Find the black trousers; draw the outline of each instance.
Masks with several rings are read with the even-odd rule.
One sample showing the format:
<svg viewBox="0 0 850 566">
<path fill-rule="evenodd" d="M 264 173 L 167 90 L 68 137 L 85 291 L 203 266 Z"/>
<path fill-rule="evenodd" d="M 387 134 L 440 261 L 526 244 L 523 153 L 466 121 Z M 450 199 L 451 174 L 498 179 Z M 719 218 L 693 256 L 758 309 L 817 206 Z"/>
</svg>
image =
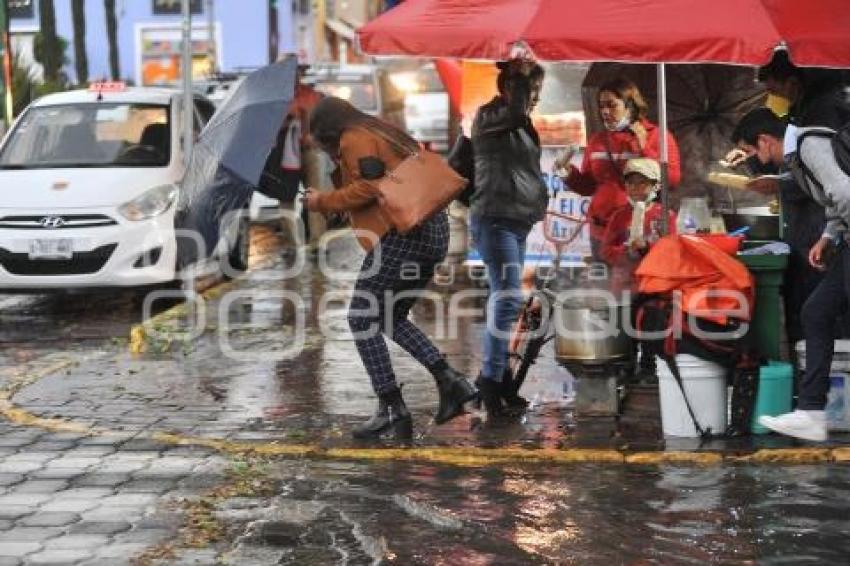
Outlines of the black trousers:
<svg viewBox="0 0 850 566">
<path fill-rule="evenodd" d="M 835 257 L 823 279 L 805 303 L 802 312 L 802 323 L 806 344 L 806 369 L 800 385 L 797 408 L 805 410 L 824 410 L 829 386 L 829 377 L 834 350 L 835 330 L 835 322 L 847 312 L 850 301 L 850 249 L 844 241 L 839 246 Z"/>
</svg>

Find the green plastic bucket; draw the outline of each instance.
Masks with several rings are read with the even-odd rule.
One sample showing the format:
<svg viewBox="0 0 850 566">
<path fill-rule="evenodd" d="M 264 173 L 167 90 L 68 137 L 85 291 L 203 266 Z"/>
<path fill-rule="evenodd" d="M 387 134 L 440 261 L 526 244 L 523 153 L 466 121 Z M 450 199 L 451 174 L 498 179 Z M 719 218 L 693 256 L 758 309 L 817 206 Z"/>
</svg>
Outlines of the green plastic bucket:
<svg viewBox="0 0 850 566">
<path fill-rule="evenodd" d="M 764 434 L 770 431 L 758 423 L 758 418 L 763 415 L 772 416 L 780 415 L 791 411 L 793 386 L 793 369 L 790 363 L 770 361 L 768 365 L 760 366 L 758 387 L 751 426 L 752 434 Z"/>
</svg>

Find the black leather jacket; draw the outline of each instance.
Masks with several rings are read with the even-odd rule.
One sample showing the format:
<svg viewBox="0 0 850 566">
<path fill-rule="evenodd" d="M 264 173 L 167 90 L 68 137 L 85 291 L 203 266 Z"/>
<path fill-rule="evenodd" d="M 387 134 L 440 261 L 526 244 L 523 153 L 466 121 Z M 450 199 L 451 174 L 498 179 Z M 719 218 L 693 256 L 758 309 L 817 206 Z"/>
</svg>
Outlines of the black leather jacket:
<svg viewBox="0 0 850 566">
<path fill-rule="evenodd" d="M 471 211 L 473 215 L 510 219 L 530 225 L 543 219 L 548 203 L 548 193 L 544 183 L 540 166 L 541 149 L 538 135 L 525 111 L 529 94 L 528 81 L 516 81 L 517 86 L 512 97 L 513 104 L 509 105 L 503 97 L 498 96 L 479 108 L 473 123 L 472 133 L 475 167 L 475 192 L 471 199 Z"/>
</svg>

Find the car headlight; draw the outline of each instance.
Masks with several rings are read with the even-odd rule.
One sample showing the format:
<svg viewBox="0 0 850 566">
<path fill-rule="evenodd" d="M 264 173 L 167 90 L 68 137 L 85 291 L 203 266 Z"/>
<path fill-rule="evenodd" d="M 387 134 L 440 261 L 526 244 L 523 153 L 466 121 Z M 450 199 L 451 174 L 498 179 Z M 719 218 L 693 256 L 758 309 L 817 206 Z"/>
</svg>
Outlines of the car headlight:
<svg viewBox="0 0 850 566">
<path fill-rule="evenodd" d="M 139 197 L 120 206 L 118 210 L 127 219 L 133 221 L 139 221 L 159 216 L 168 210 L 177 198 L 178 191 L 176 186 L 170 184 L 154 188 L 146 192 Z"/>
</svg>

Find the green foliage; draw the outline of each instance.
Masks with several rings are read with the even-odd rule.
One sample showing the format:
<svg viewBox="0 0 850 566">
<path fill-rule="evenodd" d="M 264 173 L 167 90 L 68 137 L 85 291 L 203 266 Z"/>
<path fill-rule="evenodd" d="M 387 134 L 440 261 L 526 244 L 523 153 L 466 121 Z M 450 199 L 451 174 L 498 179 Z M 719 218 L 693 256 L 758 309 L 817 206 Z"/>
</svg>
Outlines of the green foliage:
<svg viewBox="0 0 850 566">
<path fill-rule="evenodd" d="M 51 46 L 55 54 L 56 60 L 60 62 L 60 68 L 70 63 L 67 53 L 69 45 L 68 40 L 61 36 L 57 36 L 57 41 L 55 45 Z M 34 35 L 33 51 L 35 60 L 43 65 L 45 62 L 45 43 L 44 36 L 40 31 Z"/>
<path fill-rule="evenodd" d="M 67 86 L 64 82 L 60 83 L 54 82 L 38 82 L 34 80 L 32 69 L 24 63 L 20 53 L 15 53 L 13 57 L 12 81 L 13 87 L 13 112 L 15 116 L 19 115 L 32 101 L 42 96 L 55 92 L 60 92 L 66 90 Z"/>
</svg>

